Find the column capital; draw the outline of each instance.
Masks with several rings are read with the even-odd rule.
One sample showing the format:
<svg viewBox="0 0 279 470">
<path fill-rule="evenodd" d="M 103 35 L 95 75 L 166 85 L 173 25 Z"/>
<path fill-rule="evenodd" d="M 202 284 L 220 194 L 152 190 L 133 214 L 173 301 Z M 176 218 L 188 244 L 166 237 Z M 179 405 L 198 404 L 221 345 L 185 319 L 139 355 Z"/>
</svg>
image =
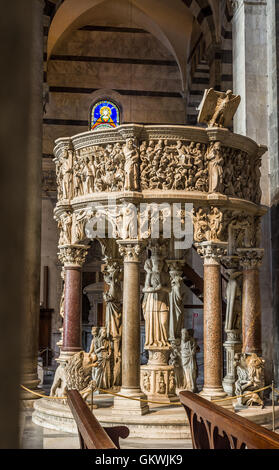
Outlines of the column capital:
<svg viewBox="0 0 279 470">
<path fill-rule="evenodd" d="M 258 268 L 261 266 L 264 253 L 264 249 L 258 248 L 238 248 L 237 251 L 239 255 L 240 261 L 240 265 L 245 269 L 253 269 Z"/>
<path fill-rule="evenodd" d="M 240 266 L 240 257 L 236 255 L 226 255 L 222 257 L 222 262 L 225 267 L 227 271 L 234 271 L 239 270 Z"/>
<path fill-rule="evenodd" d="M 178 260 L 180 259 L 173 259 L 175 260 L 169 259 L 167 259 L 166 262 L 169 268 L 170 273 L 173 272 L 175 272 L 179 274 L 179 275 L 183 273 L 183 267 L 185 263 L 185 261 L 184 259 Z"/>
<path fill-rule="evenodd" d="M 195 243 L 196 248 L 197 246 L 197 251 L 199 255 L 203 258 L 204 258 L 204 264 L 209 265 L 216 264 L 220 264 L 221 258 L 227 253 L 227 249 L 228 243 L 224 242 L 212 242 L 211 241 L 207 242 Z"/>
<path fill-rule="evenodd" d="M 146 241 L 138 240 L 132 240 L 126 239 L 128 240 L 118 240 L 117 242 L 119 246 L 119 252 L 120 254 L 123 258 L 125 263 L 130 262 L 139 262 L 140 260 L 140 255 L 146 245 Z"/>
<path fill-rule="evenodd" d="M 65 267 L 82 267 L 85 261 L 90 246 L 86 245 L 64 245 L 57 248 L 59 248 L 58 257 L 64 266 Z"/>
</svg>

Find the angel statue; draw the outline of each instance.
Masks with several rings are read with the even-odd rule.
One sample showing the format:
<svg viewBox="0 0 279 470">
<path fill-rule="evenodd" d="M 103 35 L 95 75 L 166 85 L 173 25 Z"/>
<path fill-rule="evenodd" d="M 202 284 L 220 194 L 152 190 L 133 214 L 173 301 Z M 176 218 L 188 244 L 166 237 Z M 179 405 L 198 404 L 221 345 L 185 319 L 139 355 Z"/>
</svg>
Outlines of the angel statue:
<svg viewBox="0 0 279 470">
<path fill-rule="evenodd" d="M 205 90 L 203 98 L 198 108 L 199 112 L 198 119 L 198 123 L 206 123 L 208 127 L 213 127 L 228 128 L 238 107 L 241 100 L 240 95 L 234 95 L 231 90 L 224 92 L 216 91 L 212 88 Z"/>
</svg>

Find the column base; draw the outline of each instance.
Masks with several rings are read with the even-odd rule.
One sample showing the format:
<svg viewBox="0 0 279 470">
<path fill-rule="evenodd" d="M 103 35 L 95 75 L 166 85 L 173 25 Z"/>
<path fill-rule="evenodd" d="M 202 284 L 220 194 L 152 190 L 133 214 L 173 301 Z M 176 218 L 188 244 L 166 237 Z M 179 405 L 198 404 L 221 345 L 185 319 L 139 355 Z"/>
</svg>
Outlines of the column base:
<svg viewBox="0 0 279 470">
<path fill-rule="evenodd" d="M 81 349 L 77 350 L 71 350 L 69 351 L 61 349 L 60 351 L 60 355 L 59 356 L 56 360 L 58 363 L 59 364 L 64 363 L 69 359 L 75 354 L 81 351 Z"/>
<path fill-rule="evenodd" d="M 228 400 L 228 396 L 222 387 L 218 388 L 220 387 L 212 389 L 208 388 L 204 388 L 199 394 L 201 397 L 209 401 L 213 402 L 217 405 L 225 408 L 231 411 L 235 411 L 232 403 L 232 399 Z M 215 400 L 219 400 L 216 403 Z"/>
<path fill-rule="evenodd" d="M 22 378 L 21 379 L 21 384 L 27 388 L 35 392 L 39 393 L 43 393 L 42 389 L 37 387 L 39 386 L 40 380 L 38 377 L 37 373 L 34 373 L 30 374 L 24 374 Z M 27 407 L 32 407 L 33 405 L 34 400 L 41 398 L 21 388 L 21 391 L 20 398 L 24 403 Z"/>
<path fill-rule="evenodd" d="M 132 400 L 132 399 L 115 396 L 114 399 L 114 404 L 112 410 L 113 415 L 123 416 L 127 416 L 127 414 L 132 415 L 144 415 L 149 413 L 149 407 L 147 402 L 143 402 L 136 400 Z M 119 392 L 120 394 L 134 398 L 145 400 L 147 400 L 146 396 L 139 388 L 135 389 L 125 388 L 121 388 Z"/>
</svg>

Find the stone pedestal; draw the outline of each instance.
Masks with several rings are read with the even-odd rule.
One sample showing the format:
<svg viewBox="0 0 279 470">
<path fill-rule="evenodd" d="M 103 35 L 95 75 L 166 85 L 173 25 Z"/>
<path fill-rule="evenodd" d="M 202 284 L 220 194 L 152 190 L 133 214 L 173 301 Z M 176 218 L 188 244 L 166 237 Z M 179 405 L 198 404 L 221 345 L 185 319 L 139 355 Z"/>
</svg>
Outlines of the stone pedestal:
<svg viewBox="0 0 279 470">
<path fill-rule="evenodd" d="M 203 389 L 200 395 L 209 400 L 220 399 L 226 397 L 226 393 L 223 388 L 222 383 L 222 310 L 221 287 L 220 264 L 220 258 L 224 255 L 227 245 L 226 243 L 203 242 L 197 244 L 198 252 L 204 259 L 204 384 Z M 223 402 L 228 405 L 229 402 Z M 217 403 L 222 406 L 222 403 Z"/>
<path fill-rule="evenodd" d="M 243 267 L 243 282 L 242 305 L 242 352 L 250 354 L 255 353 L 261 356 L 261 307 L 260 288 L 259 271 L 264 251 L 263 249 L 247 249 L 238 249 L 238 253 L 240 257 L 240 263 Z"/>
<path fill-rule="evenodd" d="M 133 398 L 146 400 L 146 395 L 141 391 L 140 384 L 140 299 L 139 295 L 140 291 L 140 285 L 139 256 L 143 245 L 136 240 L 126 240 L 124 241 L 119 241 L 119 250 L 124 259 L 123 268 L 123 302 L 122 325 L 122 386 L 119 393 Z M 126 415 L 130 413 L 143 415 L 149 412 L 147 403 L 120 397 L 115 397 L 112 413 Z"/>
<path fill-rule="evenodd" d="M 141 365 L 141 388 L 150 400 L 159 401 L 163 403 L 170 403 L 179 400 L 175 393 L 175 383 L 174 366 L 168 365 L 169 349 L 165 348 L 166 349 L 149 349 L 149 360 L 147 365 Z"/>
</svg>

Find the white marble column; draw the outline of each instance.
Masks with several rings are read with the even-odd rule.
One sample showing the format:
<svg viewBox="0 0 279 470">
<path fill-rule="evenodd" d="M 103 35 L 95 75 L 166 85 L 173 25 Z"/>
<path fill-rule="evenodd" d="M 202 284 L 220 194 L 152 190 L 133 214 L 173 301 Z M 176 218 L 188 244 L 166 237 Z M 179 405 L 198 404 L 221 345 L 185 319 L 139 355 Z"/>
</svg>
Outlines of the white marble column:
<svg viewBox="0 0 279 470">
<path fill-rule="evenodd" d="M 233 46 L 233 92 L 241 95 L 241 102 L 234 118 L 234 132 L 248 136 L 254 139 L 259 143 L 263 144 L 267 144 L 267 129 L 265 125 L 259 125 L 259 122 L 265 123 L 267 118 L 267 63 L 266 44 L 267 40 L 266 33 L 266 1 L 258 0 L 249 1 L 243 0 L 238 0 L 234 2 L 234 15 L 232 20 Z"/>
<path fill-rule="evenodd" d="M 272 11 L 273 0 L 235 0 L 234 16 L 232 20 L 233 48 L 233 91 L 241 96 L 241 102 L 234 119 L 234 132 L 248 136 L 260 144 L 267 145 L 269 149 L 262 158 L 260 187 L 262 191 L 261 203 L 270 206 L 271 193 L 270 188 L 274 180 L 274 143 L 276 144 L 276 137 L 268 119 L 273 110 L 270 101 L 274 104 L 274 96 L 277 85 L 272 82 L 271 70 L 272 66 L 270 54 L 275 45 L 271 43 L 271 25 L 270 15 L 275 13 L 275 7 Z M 273 315 L 276 319 L 277 312 L 273 313 L 272 308 L 272 302 L 274 285 L 272 289 L 272 273 L 271 268 L 273 255 L 271 251 L 270 222 L 270 210 L 262 217 L 262 242 L 261 246 L 265 251 L 265 257 L 260 272 L 260 285 L 263 309 L 263 333 L 262 340 L 263 354 L 267 361 L 267 376 L 271 381 L 273 352 L 269 338 L 274 335 L 273 324 Z M 278 152 L 276 151 L 275 161 L 278 162 Z M 272 122 L 275 123 L 276 116 L 272 116 Z"/>
<path fill-rule="evenodd" d="M 140 253 L 143 246 L 139 241 L 135 240 L 118 241 L 120 255 L 123 256 L 123 301 L 122 324 L 122 386 L 119 393 L 134 398 L 146 400 L 146 396 L 141 392 L 140 383 L 140 257 Z M 149 409 L 147 403 L 120 397 L 115 397 L 114 401 L 113 414 L 125 414 L 130 413 L 142 415 L 148 413 Z"/>
<path fill-rule="evenodd" d="M 40 0 L 32 0 L 32 40 L 30 48 L 31 60 L 31 75 L 30 79 L 31 95 L 29 113 L 29 133 L 28 137 L 27 180 L 28 191 L 25 196 L 26 200 L 26 209 L 25 213 L 26 223 L 25 229 L 24 278 L 25 303 L 23 315 L 24 319 L 24 331 L 23 354 L 22 383 L 34 391 L 39 383 L 37 371 L 38 345 L 40 302 L 40 278 L 41 222 L 41 177 L 42 155 L 42 129 L 43 107 L 43 10 L 44 2 Z M 27 392 L 22 392 L 22 398 L 26 400 L 34 400 L 34 396 Z"/>
</svg>

